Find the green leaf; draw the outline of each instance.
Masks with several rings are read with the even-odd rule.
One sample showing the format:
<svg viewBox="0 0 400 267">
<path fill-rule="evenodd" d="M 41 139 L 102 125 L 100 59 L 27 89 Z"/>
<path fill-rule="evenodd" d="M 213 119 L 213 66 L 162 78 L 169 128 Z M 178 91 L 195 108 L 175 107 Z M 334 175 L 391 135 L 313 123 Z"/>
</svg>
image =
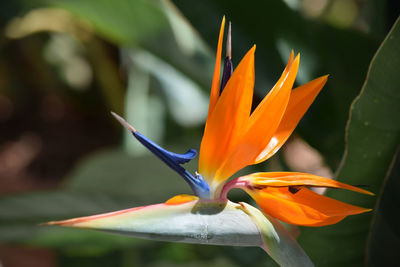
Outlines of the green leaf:
<svg viewBox="0 0 400 267">
<path fill-rule="evenodd" d="M 399 194 L 400 184 L 400 157 L 397 156 L 396 162 L 393 166 L 391 175 L 389 176 L 379 197 L 374 219 L 367 245 L 367 262 L 368 266 L 387 266 L 396 265 L 398 262 L 398 249 L 400 246 L 400 233 L 399 229 L 400 221 L 400 214 L 396 212 L 400 204 L 400 198 Z"/>
<path fill-rule="evenodd" d="M 136 44 L 140 41 L 163 29 L 167 25 L 167 19 L 164 13 L 161 9 L 157 1 L 136 0 L 122 1 L 94 0 L 73 0 L 69 1 L 61 0 L 53 2 L 49 4 L 67 9 L 72 13 L 89 21 L 99 33 L 116 42 L 123 44 Z"/>
<path fill-rule="evenodd" d="M 400 107 L 399 103 L 400 95 L 400 76 L 397 72 L 400 68 L 400 24 L 398 20 L 372 60 L 366 80 L 361 92 L 352 105 L 347 130 L 347 145 L 341 168 L 338 173 L 339 180 L 349 184 L 361 184 L 368 185 L 370 190 L 377 194 L 381 192 L 385 177 L 390 173 L 391 165 L 400 141 L 400 122 L 396 114 L 400 114 Z M 365 260 L 365 255 L 367 238 L 371 228 L 371 220 L 373 216 L 372 212 L 367 214 L 352 216 L 333 226 L 315 229 L 303 229 L 300 239 L 306 250 L 317 265 L 326 266 L 336 266 L 347 265 L 356 266 L 361 265 Z M 377 198 L 359 195 L 337 190 L 328 192 L 328 196 L 357 205 L 369 208 L 375 208 Z"/>
</svg>

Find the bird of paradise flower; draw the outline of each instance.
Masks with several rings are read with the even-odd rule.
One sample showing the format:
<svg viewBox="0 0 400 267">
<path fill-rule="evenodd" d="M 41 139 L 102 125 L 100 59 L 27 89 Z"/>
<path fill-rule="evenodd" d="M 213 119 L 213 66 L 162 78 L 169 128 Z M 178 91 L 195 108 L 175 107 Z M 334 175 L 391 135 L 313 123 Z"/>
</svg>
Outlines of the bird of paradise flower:
<svg viewBox="0 0 400 267">
<path fill-rule="evenodd" d="M 117 114 L 112 113 L 134 136 L 141 143 L 185 179 L 193 191 L 195 195 L 178 195 L 161 204 L 139 207 L 102 214 L 59 221 L 48 222 L 47 224 L 83 228 L 87 228 L 158 240 L 205 244 L 261 247 L 281 266 L 312 266 L 312 262 L 297 243 L 278 221 L 305 226 L 321 226 L 335 224 L 347 216 L 366 212 L 370 210 L 341 202 L 313 192 L 309 187 L 341 188 L 361 193 L 373 195 L 371 192 L 330 179 L 306 173 L 290 172 L 266 172 L 256 173 L 228 180 L 235 173 L 246 166 L 263 162 L 276 153 L 289 137 L 306 111 L 327 81 L 327 74 L 292 90 L 299 66 L 300 55 L 294 56 L 293 50 L 286 67 L 278 81 L 253 112 L 251 112 L 254 81 L 254 63 L 255 45 L 250 49 L 234 71 L 231 63 L 230 26 L 228 31 L 227 52 L 221 82 L 220 72 L 222 44 L 225 22 L 223 18 L 220 30 L 214 74 L 212 82 L 208 114 L 200 150 L 199 163 L 199 173 L 193 175 L 181 166 L 195 157 L 197 153 L 193 148 L 184 154 L 176 154 L 162 148 L 141 134 Z M 227 192 L 233 188 L 242 188 L 256 201 L 261 210 L 246 203 L 232 203 L 227 198 Z"/>
</svg>

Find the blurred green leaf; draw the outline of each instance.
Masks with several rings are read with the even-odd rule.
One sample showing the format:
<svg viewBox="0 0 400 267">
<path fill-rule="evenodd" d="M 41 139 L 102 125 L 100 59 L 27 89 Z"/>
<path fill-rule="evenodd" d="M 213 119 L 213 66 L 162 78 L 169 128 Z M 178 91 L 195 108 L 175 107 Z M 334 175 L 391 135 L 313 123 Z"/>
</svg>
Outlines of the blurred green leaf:
<svg viewBox="0 0 400 267">
<path fill-rule="evenodd" d="M 89 21 L 95 28 L 98 32 L 118 43 L 123 44 L 136 44 L 140 41 L 163 29 L 167 24 L 167 20 L 157 1 L 138 0 L 120 1 L 96 0 L 58 0 L 48 3 L 67 9 L 72 13 Z"/>
<path fill-rule="evenodd" d="M 158 98 L 152 98 L 156 101 L 164 95 L 172 117 L 180 124 L 184 126 L 197 126 L 205 120 L 207 109 L 207 98 L 203 92 L 210 82 L 212 59 L 208 50 L 199 36 L 182 16 L 172 3 L 166 0 L 148 1 L 139 0 L 119 1 L 104 1 L 96 2 L 92 0 L 76 1 L 67 1 L 61 0 L 56 2 L 58 7 L 66 9 L 79 17 L 89 21 L 97 31 L 107 39 L 125 47 L 130 51 L 122 54 L 124 60 L 133 62 L 126 65 L 130 76 L 139 76 L 131 73 L 130 68 L 142 68 L 138 71 L 149 73 L 159 85 L 162 92 L 158 92 Z M 136 110 L 137 117 L 151 113 L 149 109 Z M 126 102 L 127 106 L 134 105 L 136 101 Z M 139 91 L 138 87 L 131 84 L 130 88 Z M 147 89 L 147 94 L 151 93 Z M 153 122 L 160 125 L 162 123 Z"/>
<path fill-rule="evenodd" d="M 208 105 L 208 97 L 195 82 L 188 78 L 180 71 L 154 55 L 144 50 L 137 50 L 131 51 L 130 55 L 133 61 L 138 66 L 145 71 L 149 72 L 159 82 L 161 90 L 167 101 L 171 114 L 178 123 L 185 126 L 193 126 L 203 124 L 207 115 Z"/>
<path fill-rule="evenodd" d="M 135 240 L 131 240 L 118 236 L 115 237 L 100 233 L 89 231 L 78 231 L 74 229 L 40 226 L 37 224 L 56 219 L 68 218 L 110 211 L 137 205 L 133 200 L 126 197 L 114 197 L 99 193 L 65 191 L 45 192 L 39 192 L 21 195 L 7 196 L 0 198 L 0 212 L 2 215 L 0 219 L 0 242 L 19 242 L 21 243 L 55 247 L 76 250 L 85 249 L 96 250 L 96 251 L 134 244 Z"/>
<path fill-rule="evenodd" d="M 370 33 L 380 37 L 384 37 L 388 28 L 390 27 L 390 23 L 388 26 L 388 15 L 389 1 L 375 0 L 367 0 L 362 10 L 361 11 L 363 14 L 364 19 L 368 22 L 369 28 Z"/>
<path fill-rule="evenodd" d="M 400 97 L 399 91 L 400 79 L 398 72 L 400 68 L 400 24 L 398 20 L 372 60 L 366 81 L 360 94 L 353 103 L 347 129 L 347 149 L 338 176 L 341 181 L 350 184 L 367 184 L 370 190 L 377 194 L 381 193 L 385 178 L 391 170 L 391 164 L 396 153 L 400 139 L 400 122 L 395 114 L 400 114 L 400 108 L 398 104 Z M 303 229 L 300 239 L 306 250 L 317 265 L 326 266 L 339 266 L 343 265 L 360 266 L 365 260 L 365 254 L 367 238 L 370 231 L 373 212 L 350 217 L 335 225 L 316 229 Z M 374 209 L 377 197 L 364 196 L 338 190 L 328 192 L 328 196 L 361 206 Z"/>
<path fill-rule="evenodd" d="M 164 119 L 165 121 L 165 106 L 159 97 L 150 95 L 151 80 L 148 71 L 144 70 L 139 67 L 131 60 L 129 56 L 125 56 L 129 61 L 128 74 L 128 81 L 125 102 L 125 114 L 124 116 L 127 121 L 134 123 L 135 127 L 143 134 L 155 142 L 160 142 L 164 134 L 165 130 Z M 136 155 L 140 155 L 147 152 L 147 149 L 134 138 L 133 137 L 131 132 L 124 130 L 123 146 L 129 154 Z"/>
</svg>

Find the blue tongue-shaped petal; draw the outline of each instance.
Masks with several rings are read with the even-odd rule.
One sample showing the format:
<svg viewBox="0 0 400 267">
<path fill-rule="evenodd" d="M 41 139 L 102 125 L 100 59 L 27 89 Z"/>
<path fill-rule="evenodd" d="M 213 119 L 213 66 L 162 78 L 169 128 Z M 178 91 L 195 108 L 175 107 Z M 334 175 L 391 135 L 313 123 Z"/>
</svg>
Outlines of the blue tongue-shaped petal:
<svg viewBox="0 0 400 267">
<path fill-rule="evenodd" d="M 197 156 L 197 151 L 193 149 L 188 150 L 187 152 L 183 154 L 179 154 L 171 152 L 163 148 L 152 141 L 137 131 L 132 131 L 132 133 L 136 138 L 141 143 L 152 152 L 155 154 L 165 162 L 163 158 L 167 156 L 167 159 L 172 161 L 176 164 L 183 164 L 188 162 Z"/>
<path fill-rule="evenodd" d="M 196 178 L 186 170 L 180 165 L 188 162 L 196 156 L 197 154 L 196 150 L 192 149 L 183 154 L 179 154 L 171 152 L 166 150 L 149 139 L 140 133 L 132 126 L 128 123 L 121 117 L 113 112 L 111 112 L 114 117 L 133 134 L 135 138 L 154 154 L 170 167 L 183 177 L 192 189 L 194 193 L 198 196 L 202 198 L 209 198 L 209 187 L 207 183 L 201 175 L 196 175 Z"/>
<path fill-rule="evenodd" d="M 189 162 L 192 159 L 197 155 L 197 151 L 193 149 L 191 149 L 187 152 L 184 154 L 179 154 L 171 152 L 163 148 L 152 141 L 137 131 L 132 131 L 132 133 L 136 139 L 163 161 L 169 166 L 173 169 L 179 172 L 178 169 L 180 168 L 184 169 L 179 165 Z"/>
<path fill-rule="evenodd" d="M 188 162 L 196 157 L 197 153 L 198 152 L 194 149 L 189 149 L 186 153 L 182 154 L 177 154 L 172 152 L 168 152 L 170 153 L 170 157 L 174 159 L 177 164 L 183 164 Z"/>
</svg>

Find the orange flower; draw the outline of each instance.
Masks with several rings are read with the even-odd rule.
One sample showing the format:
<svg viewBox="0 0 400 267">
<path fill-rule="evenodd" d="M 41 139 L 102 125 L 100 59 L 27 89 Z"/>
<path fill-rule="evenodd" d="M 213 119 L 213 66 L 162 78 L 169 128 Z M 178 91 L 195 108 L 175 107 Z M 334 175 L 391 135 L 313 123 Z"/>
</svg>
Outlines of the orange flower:
<svg viewBox="0 0 400 267">
<path fill-rule="evenodd" d="M 307 187 L 328 187 L 341 188 L 367 194 L 373 194 L 365 190 L 311 174 L 283 172 L 271 173 L 257 173 L 234 179 L 227 184 L 228 179 L 239 170 L 248 165 L 259 163 L 266 160 L 276 153 L 289 137 L 306 111 L 327 81 L 328 75 L 323 76 L 292 90 L 299 67 L 300 54 L 295 57 L 293 51 L 281 76 L 275 85 L 253 112 L 251 112 L 254 81 L 254 61 L 255 45 L 250 49 L 233 72 L 221 93 L 220 90 L 220 62 L 225 19 L 223 19 L 220 31 L 214 75 L 211 90 L 209 112 L 201 145 L 199 164 L 199 172 L 210 186 L 210 199 L 225 199 L 227 191 L 235 187 L 242 188 L 252 196 L 264 212 L 282 221 L 297 225 L 318 226 L 336 223 L 349 215 L 365 212 L 369 210 L 344 203 L 310 191 Z"/>
</svg>

